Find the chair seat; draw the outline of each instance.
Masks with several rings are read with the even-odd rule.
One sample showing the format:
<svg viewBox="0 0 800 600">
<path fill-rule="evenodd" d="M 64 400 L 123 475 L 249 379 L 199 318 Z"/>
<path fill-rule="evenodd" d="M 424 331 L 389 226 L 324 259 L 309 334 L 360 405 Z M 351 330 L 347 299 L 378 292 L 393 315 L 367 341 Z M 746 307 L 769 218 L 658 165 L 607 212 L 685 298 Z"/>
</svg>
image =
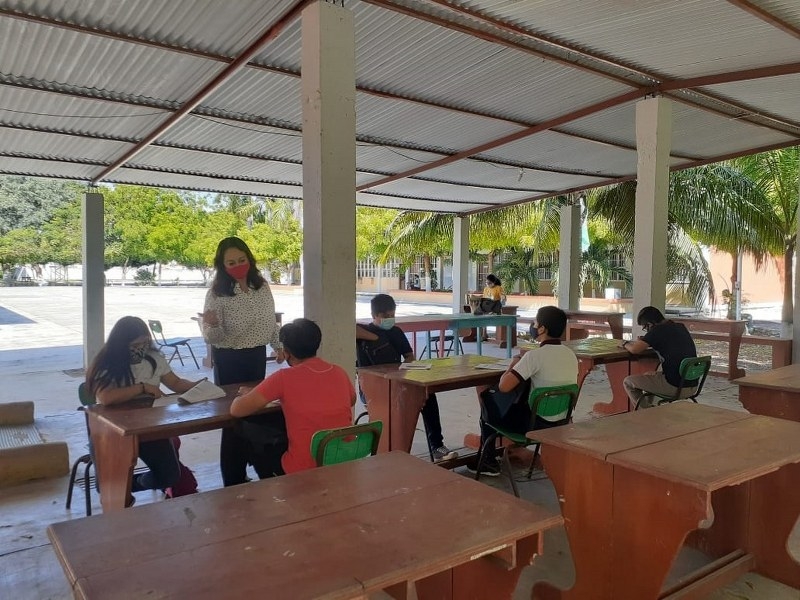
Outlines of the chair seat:
<svg viewBox="0 0 800 600">
<path fill-rule="evenodd" d="M 186 344 L 189 340 L 189 338 L 172 338 L 160 343 L 163 345 L 169 346 Z"/>
</svg>

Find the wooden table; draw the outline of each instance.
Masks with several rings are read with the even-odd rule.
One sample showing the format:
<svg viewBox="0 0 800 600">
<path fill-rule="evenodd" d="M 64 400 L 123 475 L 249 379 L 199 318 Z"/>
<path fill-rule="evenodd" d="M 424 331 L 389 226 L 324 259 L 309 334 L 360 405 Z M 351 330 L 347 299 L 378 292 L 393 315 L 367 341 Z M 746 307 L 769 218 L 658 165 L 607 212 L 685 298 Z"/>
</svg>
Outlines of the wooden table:
<svg viewBox="0 0 800 600">
<path fill-rule="evenodd" d="M 738 357 L 743 336 L 746 331 L 746 320 L 718 319 L 674 316 L 669 319 L 684 324 L 691 333 L 693 338 L 702 339 L 718 339 L 713 334 L 724 334 L 729 338 L 728 353 L 728 361 L 729 367 L 727 375 L 729 380 L 745 376 L 745 370 L 738 368 Z M 712 336 L 705 336 L 703 332 L 710 332 Z"/>
<path fill-rule="evenodd" d="M 646 410 L 530 433 L 532 437 L 542 442 L 543 464 L 556 489 L 561 505 L 576 571 L 576 584 L 565 592 L 545 584 L 536 585 L 533 598 L 641 600 L 669 597 L 702 598 L 750 569 L 794 587 L 800 587 L 800 564 L 789 555 L 786 543 L 800 512 L 800 423 L 684 402 L 678 402 Z M 682 577 L 670 590 L 661 589 L 672 564 L 687 537 L 690 544 L 713 556 L 715 560 L 695 576 Z"/>
<path fill-rule="evenodd" d="M 475 386 L 491 385 L 498 382 L 506 367 L 499 365 L 497 370 L 476 369 L 474 365 L 499 362 L 497 358 L 472 355 L 460 355 L 420 362 L 432 364 L 431 370 L 404 370 L 395 365 L 383 365 L 358 369 L 359 383 L 366 398 L 370 421 L 383 420 L 383 431 L 379 447 L 380 451 L 398 450 L 410 452 L 421 409 L 430 394 Z"/>
<path fill-rule="evenodd" d="M 739 386 L 739 399 L 743 406 L 751 413 L 796 421 L 800 421 L 800 364 L 793 364 L 781 368 L 760 372 L 738 379 L 733 382 Z"/>
<path fill-rule="evenodd" d="M 522 569 L 543 551 L 542 532 L 563 522 L 554 512 L 404 454 L 395 452 L 355 461 L 137 507 L 130 510 L 59 523 L 48 527 L 48 534 L 77 599 L 136 598 L 191 598 L 195 600 L 227 598 L 365 598 L 382 590 L 397 598 L 510 598 Z"/>
<path fill-rule="evenodd" d="M 577 322 L 602 323 L 608 323 L 612 334 L 612 338 L 620 340 L 623 338 L 623 321 L 624 313 L 620 312 L 596 312 L 580 310 L 565 310 L 569 321 Z M 566 332 L 569 332 L 569 327 L 567 327 Z"/>
<path fill-rule="evenodd" d="M 478 315 L 467 313 L 457 313 L 455 314 L 446 314 L 396 317 L 394 324 L 406 333 L 412 333 L 412 342 L 414 354 L 417 355 L 416 338 L 416 332 L 423 332 L 427 334 L 428 350 L 428 358 L 431 358 L 431 331 L 439 331 L 441 343 L 439 345 L 439 357 L 445 357 L 444 341 L 446 332 L 450 331 L 454 337 L 458 336 L 458 330 L 476 328 L 480 334 L 486 326 L 506 327 L 506 338 L 511 340 L 516 328 L 516 315 L 498 315 L 494 314 Z M 477 340 L 477 352 L 480 356 L 482 350 L 482 335 L 478 335 Z M 508 358 L 512 356 L 512 349 L 509 344 L 506 348 Z M 456 342 L 453 347 L 455 354 L 459 355 L 459 347 Z M 366 324 L 372 321 L 366 320 L 358 320 L 357 323 Z"/>
<path fill-rule="evenodd" d="M 587 375 L 598 365 L 605 365 L 611 389 L 612 398 L 610 403 L 602 402 L 595 403 L 592 410 L 595 414 L 602 415 L 618 414 L 629 410 L 629 399 L 624 389 L 623 382 L 628 375 L 654 371 L 658 366 L 658 361 L 654 354 L 650 353 L 635 355 L 620 347 L 620 340 L 601 337 L 592 337 L 583 339 L 564 341 L 563 345 L 570 347 L 575 353 L 579 360 L 579 368 L 578 385 L 581 387 Z"/>
<path fill-rule="evenodd" d="M 223 386 L 228 395 L 224 398 L 186 405 L 177 404 L 161 407 L 149 407 L 151 400 L 143 404 L 137 401 L 114 406 L 96 405 L 88 408 L 89 427 L 95 455 L 95 468 L 100 488 L 101 502 L 104 512 L 123 509 L 130 493 L 132 472 L 138 457 L 138 445 L 140 441 L 149 441 L 222 428 L 233 424 L 236 419 L 230 415 L 229 409 L 240 385 L 256 385 L 257 381 L 249 384 L 234 384 Z M 280 407 L 270 407 L 264 411 L 280 410 Z"/>
</svg>

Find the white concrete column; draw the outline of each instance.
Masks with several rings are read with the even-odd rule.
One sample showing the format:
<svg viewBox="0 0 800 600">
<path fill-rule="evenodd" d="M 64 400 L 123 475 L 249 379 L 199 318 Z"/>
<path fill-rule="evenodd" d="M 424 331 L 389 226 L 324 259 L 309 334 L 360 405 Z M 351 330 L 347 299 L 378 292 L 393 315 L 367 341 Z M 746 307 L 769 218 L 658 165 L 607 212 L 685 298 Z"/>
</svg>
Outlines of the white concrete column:
<svg viewBox="0 0 800 600">
<path fill-rule="evenodd" d="M 83 198 L 81 210 L 83 234 L 83 267 L 82 302 L 84 368 L 88 368 L 104 342 L 104 287 L 105 283 L 104 270 L 104 196 L 100 193 L 87 192 Z"/>
<path fill-rule="evenodd" d="M 791 335 L 793 339 L 792 352 L 792 363 L 796 363 L 800 362 L 800 274 L 798 271 L 798 265 L 800 265 L 800 245 L 796 244 L 793 270 L 794 282 L 793 320 L 789 331 L 781 331 L 782 335 Z M 796 228 L 799 240 L 800 238 L 800 202 L 798 202 L 798 211 L 796 217 Z M 788 329 L 790 328 L 785 323 L 782 327 Z M 800 190 L 797 191 L 800 195 Z"/>
<path fill-rule="evenodd" d="M 323 336 L 320 356 L 353 372 L 355 363 L 355 129 L 355 46 L 353 16 L 349 10 L 327 2 L 315 2 L 302 11 L 302 52 L 301 71 L 303 138 L 304 316 L 319 323 Z"/>
<path fill-rule="evenodd" d="M 560 211 L 560 235 L 559 258 L 558 291 L 558 306 L 565 310 L 576 310 L 580 308 L 581 291 L 580 286 L 580 271 L 581 251 L 580 247 L 581 229 L 581 208 L 579 204 L 561 206 Z"/>
<path fill-rule="evenodd" d="M 452 307 L 454 313 L 462 313 L 466 294 L 469 290 L 468 278 L 469 258 L 469 217 L 454 217 L 453 222 L 453 229 L 454 233 L 453 242 L 452 289 Z"/>
<path fill-rule="evenodd" d="M 635 322 L 635 317 L 644 306 L 652 305 L 664 311 L 666 301 L 667 241 L 669 174 L 669 161 L 671 144 L 672 110 L 670 100 L 658 97 L 638 101 L 636 108 L 636 133 L 638 157 L 635 220 L 633 279 L 633 298 L 634 336 L 642 334 Z"/>
</svg>

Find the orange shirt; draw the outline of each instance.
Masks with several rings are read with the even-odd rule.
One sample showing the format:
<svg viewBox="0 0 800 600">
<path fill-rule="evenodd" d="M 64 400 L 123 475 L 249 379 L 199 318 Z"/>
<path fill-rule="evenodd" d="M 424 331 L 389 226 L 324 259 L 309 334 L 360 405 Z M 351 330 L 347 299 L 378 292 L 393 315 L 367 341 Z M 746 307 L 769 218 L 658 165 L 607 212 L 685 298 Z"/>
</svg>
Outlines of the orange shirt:
<svg viewBox="0 0 800 600">
<path fill-rule="evenodd" d="M 282 466 L 286 474 L 312 468 L 316 465 L 310 451 L 311 438 L 319 430 L 350 426 L 352 422 L 352 399 L 356 395 L 349 375 L 340 367 L 327 362 L 315 356 L 289 369 L 282 369 L 271 375 L 256 387 L 255 391 L 268 402 L 279 399 L 286 423 L 289 448 L 282 458 Z"/>
</svg>

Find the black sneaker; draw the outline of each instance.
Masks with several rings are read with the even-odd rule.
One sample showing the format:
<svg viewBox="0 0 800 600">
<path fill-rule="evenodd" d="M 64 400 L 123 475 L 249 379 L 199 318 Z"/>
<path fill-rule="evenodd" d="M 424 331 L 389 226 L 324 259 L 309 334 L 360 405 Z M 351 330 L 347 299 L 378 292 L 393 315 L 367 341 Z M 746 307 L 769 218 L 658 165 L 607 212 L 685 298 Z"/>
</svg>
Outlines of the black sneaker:
<svg viewBox="0 0 800 600">
<path fill-rule="evenodd" d="M 498 477 L 500 474 L 500 463 L 495 459 L 489 460 L 484 458 L 481 468 L 481 476 Z M 474 463 L 467 465 L 467 470 L 473 474 L 477 472 L 477 460 Z"/>
</svg>

